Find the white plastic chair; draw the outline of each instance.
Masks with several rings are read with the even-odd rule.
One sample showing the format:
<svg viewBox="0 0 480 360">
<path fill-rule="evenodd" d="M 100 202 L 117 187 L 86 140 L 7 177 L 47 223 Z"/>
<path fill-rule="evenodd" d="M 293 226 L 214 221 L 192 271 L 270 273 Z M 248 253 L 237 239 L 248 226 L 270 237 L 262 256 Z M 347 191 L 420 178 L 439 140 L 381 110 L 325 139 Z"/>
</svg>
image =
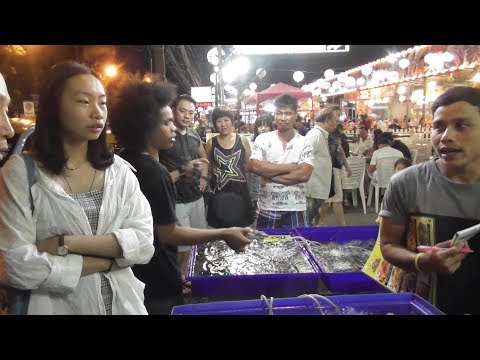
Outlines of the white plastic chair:
<svg viewBox="0 0 480 360">
<path fill-rule="evenodd" d="M 349 146 L 350 154 L 354 153 L 356 150 L 358 146 L 358 143 L 349 142 Z"/>
<path fill-rule="evenodd" d="M 430 141 L 426 140 L 422 140 L 424 141 L 416 141 L 413 147 L 417 150 L 417 163 L 420 163 L 429 160 L 431 155 L 431 149 L 432 147 Z"/>
<path fill-rule="evenodd" d="M 373 188 L 375 188 L 375 211 L 378 213 L 380 193 L 380 188 L 386 188 L 392 175 L 394 174 L 394 163 L 402 157 L 385 157 L 377 160 L 376 167 L 377 178 L 372 178 L 370 185 L 368 199 L 368 205 L 371 206 L 372 198 Z"/>
<path fill-rule="evenodd" d="M 365 158 L 357 156 L 358 157 L 348 157 L 347 160 L 349 166 L 352 173 L 351 177 L 347 177 L 347 173 L 344 167 L 342 169 L 342 190 L 352 190 L 352 197 L 354 206 L 358 206 L 357 195 L 357 189 L 359 190 L 364 212 L 366 215 L 366 205 L 364 189 L 364 182 L 366 162 Z"/>
</svg>

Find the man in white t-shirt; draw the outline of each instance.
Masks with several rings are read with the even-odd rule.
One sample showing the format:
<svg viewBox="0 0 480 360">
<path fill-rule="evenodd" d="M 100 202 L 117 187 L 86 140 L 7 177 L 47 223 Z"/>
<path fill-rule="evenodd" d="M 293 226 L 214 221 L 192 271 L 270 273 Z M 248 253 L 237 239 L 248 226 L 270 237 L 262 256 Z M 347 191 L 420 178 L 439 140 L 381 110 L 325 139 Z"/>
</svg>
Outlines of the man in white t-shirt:
<svg viewBox="0 0 480 360">
<path fill-rule="evenodd" d="M 375 178 L 376 165 L 378 160 L 383 158 L 392 157 L 403 157 L 403 153 L 400 151 L 391 147 L 390 146 L 390 140 L 388 136 L 384 133 L 379 135 L 378 142 L 378 149 L 374 151 L 369 165 L 367 169 L 370 174 L 374 174 L 373 177 Z"/>
<path fill-rule="evenodd" d="M 368 131 L 365 125 L 360 125 L 358 132 L 360 140 L 355 151 L 355 154 L 361 156 L 366 155 L 373 147 L 373 143 L 374 145 L 373 139 L 368 135 Z"/>
<path fill-rule="evenodd" d="M 274 101 L 277 130 L 259 135 L 256 139 L 253 146 L 250 164 L 251 172 L 261 177 L 260 184 L 260 196 L 258 202 L 257 228 L 279 228 L 284 227 L 291 228 L 309 225 L 306 209 L 306 200 L 304 192 L 305 184 L 309 179 L 313 170 L 313 157 L 312 146 L 308 140 L 293 129 L 297 115 L 298 99 L 290 94 L 284 94 L 277 97 Z"/>
<path fill-rule="evenodd" d="M 327 107 L 319 112 L 315 118 L 315 125 L 307 134 L 305 138 L 311 142 L 314 156 L 314 169 L 310 178 L 306 184 L 307 210 L 310 224 L 316 225 L 318 222 L 319 210 L 323 202 L 331 196 L 332 186 L 332 160 L 329 149 L 328 140 L 329 136 L 336 128 L 338 119 L 337 112 L 333 107 Z"/>
</svg>

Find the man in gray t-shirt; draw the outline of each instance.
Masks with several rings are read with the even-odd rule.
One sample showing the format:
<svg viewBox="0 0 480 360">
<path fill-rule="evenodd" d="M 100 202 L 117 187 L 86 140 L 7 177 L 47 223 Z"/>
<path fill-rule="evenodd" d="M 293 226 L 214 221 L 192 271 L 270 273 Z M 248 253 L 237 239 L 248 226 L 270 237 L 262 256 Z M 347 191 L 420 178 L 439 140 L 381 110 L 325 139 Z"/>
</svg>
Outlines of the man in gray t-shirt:
<svg viewBox="0 0 480 360">
<path fill-rule="evenodd" d="M 447 90 L 434 103 L 432 109 L 434 117 L 431 139 L 433 147 L 439 158 L 409 168 L 393 176 L 384 197 L 380 235 L 382 254 L 388 262 L 406 271 L 416 273 L 419 278 L 430 277 L 431 292 L 430 298 L 438 308 L 449 314 L 480 313 L 480 237 L 476 237 L 458 247 L 451 247 L 451 240 L 455 232 L 480 222 L 480 89 L 465 87 L 455 87 Z M 446 249 L 438 251 L 417 252 L 416 246 L 421 244 L 427 238 L 426 244 Z M 461 253 L 460 248 L 469 246 L 474 252 L 467 255 Z"/>
</svg>

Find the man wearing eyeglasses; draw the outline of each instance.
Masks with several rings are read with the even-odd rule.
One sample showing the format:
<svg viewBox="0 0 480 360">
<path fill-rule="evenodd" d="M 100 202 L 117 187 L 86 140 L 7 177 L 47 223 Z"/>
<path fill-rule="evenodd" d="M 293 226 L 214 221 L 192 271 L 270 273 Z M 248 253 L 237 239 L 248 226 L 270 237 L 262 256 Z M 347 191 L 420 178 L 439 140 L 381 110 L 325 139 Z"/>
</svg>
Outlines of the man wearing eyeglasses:
<svg viewBox="0 0 480 360">
<path fill-rule="evenodd" d="M 289 93 L 278 96 L 274 101 L 277 130 L 258 135 L 253 146 L 250 164 L 251 170 L 254 174 L 261 176 L 260 185 L 260 196 L 258 202 L 257 228 L 293 228 L 303 226 L 307 227 L 309 223 L 306 208 L 305 185 L 312 173 L 314 156 L 311 143 L 303 136 L 294 130 L 294 125 L 297 117 L 298 99 Z"/>
<path fill-rule="evenodd" d="M 179 96 L 172 105 L 176 135 L 174 144 L 172 148 L 168 150 L 159 150 L 159 156 L 160 162 L 167 167 L 177 190 L 176 201 L 176 216 L 180 226 L 202 229 L 206 229 L 205 210 L 203 196 L 203 192 L 207 189 L 208 183 L 208 166 L 202 166 L 199 176 L 190 177 L 185 175 L 185 169 L 192 160 L 200 158 L 207 158 L 202 141 L 197 132 L 189 126 L 193 121 L 196 107 L 196 101 L 190 96 L 185 94 Z M 178 246 L 179 261 L 184 287 L 183 293 L 186 295 L 190 292 L 189 286 L 189 282 L 185 280 L 188 264 L 188 259 L 190 246 Z"/>
</svg>

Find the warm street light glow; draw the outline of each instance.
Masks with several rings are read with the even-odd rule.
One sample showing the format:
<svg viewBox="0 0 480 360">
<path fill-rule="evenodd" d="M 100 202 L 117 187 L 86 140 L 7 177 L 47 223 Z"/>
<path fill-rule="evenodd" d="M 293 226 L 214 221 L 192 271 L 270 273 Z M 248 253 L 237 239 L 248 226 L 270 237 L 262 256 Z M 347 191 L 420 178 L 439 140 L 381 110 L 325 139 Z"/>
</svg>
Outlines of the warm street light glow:
<svg viewBox="0 0 480 360">
<path fill-rule="evenodd" d="M 27 54 L 23 46 L 21 45 L 8 45 L 7 47 L 7 51 L 17 56 L 24 56 Z"/>
<path fill-rule="evenodd" d="M 117 74 L 117 67 L 114 65 L 107 65 L 105 69 L 105 75 L 108 77 L 115 77 Z"/>
</svg>

